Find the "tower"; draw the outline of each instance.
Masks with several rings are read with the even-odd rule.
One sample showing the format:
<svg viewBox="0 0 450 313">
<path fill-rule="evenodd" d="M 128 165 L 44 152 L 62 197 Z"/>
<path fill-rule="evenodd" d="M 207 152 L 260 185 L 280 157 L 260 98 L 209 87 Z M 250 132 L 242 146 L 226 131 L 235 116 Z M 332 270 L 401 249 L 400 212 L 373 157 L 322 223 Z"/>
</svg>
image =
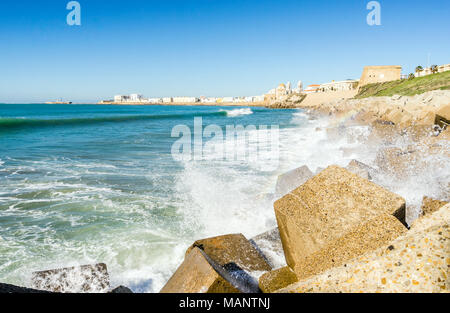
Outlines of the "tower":
<svg viewBox="0 0 450 313">
<path fill-rule="evenodd" d="M 303 90 L 303 85 L 302 81 L 298 81 L 297 86 L 298 93 L 301 93 Z"/>
</svg>

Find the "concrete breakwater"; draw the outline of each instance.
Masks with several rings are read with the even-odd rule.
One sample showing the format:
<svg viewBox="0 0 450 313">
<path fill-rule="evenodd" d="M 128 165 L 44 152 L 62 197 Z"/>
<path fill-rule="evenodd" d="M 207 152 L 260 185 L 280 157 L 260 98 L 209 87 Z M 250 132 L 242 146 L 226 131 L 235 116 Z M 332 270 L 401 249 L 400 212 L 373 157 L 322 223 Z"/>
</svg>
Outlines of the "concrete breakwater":
<svg viewBox="0 0 450 313">
<path fill-rule="evenodd" d="M 434 209 L 423 208 L 428 213 L 416 221 L 409 231 L 405 225 L 405 202 L 403 198 L 343 168 L 331 166 L 282 198 L 275 203 L 275 212 L 277 216 L 278 228 L 248 241 L 242 234 L 234 234 L 198 240 L 187 250 L 185 259 L 161 292 L 172 293 L 307 292 L 445 292 L 449 290 L 448 269 L 450 262 L 449 240 L 450 204 L 434 203 Z M 35 289 L 20 288 L 9 285 L 0 285 L 0 291 L 27 293 L 42 290 L 54 292 L 73 292 L 73 281 L 78 282 L 79 292 L 106 292 L 110 290 L 105 264 L 98 267 L 89 266 L 81 270 L 72 268 L 36 273 Z M 273 269 L 268 252 L 278 249 L 284 251 L 288 266 Z M 131 292 L 125 287 L 121 286 L 108 292 Z"/>
<path fill-rule="evenodd" d="M 330 164 L 327 168 L 312 170 L 297 164 L 300 168 L 280 176 L 276 187 L 277 197 L 274 206 L 278 227 L 271 231 L 249 239 L 238 233 L 197 240 L 187 249 L 184 260 L 162 291 L 167 292 L 397 292 L 445 292 L 449 290 L 448 269 L 450 261 L 448 248 L 449 232 L 448 181 L 445 176 L 436 176 L 435 184 L 440 193 L 422 194 L 428 196 L 418 206 L 394 191 L 390 183 L 403 184 L 407 189 L 413 177 L 420 182 L 420 174 L 440 168 L 444 173 L 448 162 L 448 130 L 446 126 L 445 99 L 435 93 L 427 105 L 419 105 L 415 110 L 407 109 L 408 113 L 413 112 L 410 122 L 394 119 L 404 106 L 387 105 L 388 115 L 379 108 L 387 104 L 379 99 L 353 100 L 340 100 L 310 109 L 309 115 L 312 120 L 331 113 L 329 126 L 316 131 L 326 133 L 329 141 L 346 138 L 377 150 L 373 162 L 354 160 L 346 167 Z M 281 267 L 272 260 L 272 252 L 285 255 L 286 263 Z M 365 136 L 349 131 L 355 125 L 364 125 L 369 131 Z M 420 119 L 422 108 L 433 108 L 427 119 Z M 391 102 L 396 103 L 400 100 L 410 102 L 411 98 L 392 97 Z M 416 213 L 421 211 L 427 213 L 419 219 Z M 341 152 L 351 156 L 353 152 L 349 149 Z M 420 99 L 425 100 L 428 95 L 422 95 Z M 380 100 L 379 106 L 372 104 Z"/>
<path fill-rule="evenodd" d="M 450 260 L 448 245 L 449 236 L 450 206 L 445 204 L 416 221 L 409 231 L 405 224 L 405 199 L 343 168 L 332 165 L 276 202 L 275 209 L 279 229 L 261 236 L 274 247 L 282 246 L 287 262 L 287 267 L 267 269 L 270 264 L 265 256 L 267 246 L 262 250 L 253 239 L 249 240 L 238 234 L 205 239 L 193 249 L 187 251 L 186 258 L 161 292 L 187 293 L 210 292 L 246 292 L 259 290 L 265 292 L 411 292 L 437 292 L 448 291 L 449 285 L 447 271 Z M 260 254 L 255 263 L 254 247 Z M 252 264 L 258 264 L 251 270 Z"/>
<path fill-rule="evenodd" d="M 350 140 L 361 141 L 377 150 L 374 164 L 368 165 L 354 159 L 346 168 L 332 165 L 315 173 L 303 166 L 280 177 L 276 187 L 279 198 L 274 204 L 278 228 L 269 233 L 259 236 L 259 245 L 254 239 L 246 240 L 237 234 L 206 239 L 194 250 L 188 250 L 185 259 L 162 292 L 243 292 L 258 289 L 263 292 L 448 292 L 450 285 L 448 270 L 450 266 L 449 234 L 450 206 L 448 202 L 449 177 L 435 179 L 440 199 L 424 198 L 419 209 L 416 203 L 408 203 L 403 197 L 389 191 L 389 182 L 381 186 L 372 181 L 383 182 L 379 177 L 408 185 L 408 178 L 433 168 L 445 168 L 449 165 L 448 102 L 450 95 L 448 91 L 435 91 L 413 97 L 391 97 L 387 99 L 372 98 L 361 100 L 343 99 L 307 106 L 308 102 L 296 106 L 309 109 L 312 120 L 326 114 L 331 117 L 329 127 L 325 130 L 330 140 L 351 136 Z M 264 270 L 270 263 L 268 255 L 281 247 L 287 266 Z M 253 253 L 249 243 L 254 246 L 266 262 L 260 268 L 249 271 L 246 262 Z M 356 125 L 363 125 L 369 127 L 369 136 L 358 138 L 346 128 Z M 242 238 L 239 243 L 234 238 Z"/>
</svg>

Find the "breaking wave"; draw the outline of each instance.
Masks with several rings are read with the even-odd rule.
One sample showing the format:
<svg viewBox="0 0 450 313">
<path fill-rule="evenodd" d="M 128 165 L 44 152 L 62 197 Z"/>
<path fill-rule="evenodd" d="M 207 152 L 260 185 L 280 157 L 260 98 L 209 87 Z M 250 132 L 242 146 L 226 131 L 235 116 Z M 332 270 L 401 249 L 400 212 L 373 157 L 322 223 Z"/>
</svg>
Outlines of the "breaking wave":
<svg viewBox="0 0 450 313">
<path fill-rule="evenodd" d="M 254 113 L 253 112 L 250 108 L 240 108 L 242 109 L 226 110 L 222 110 L 222 112 L 226 112 L 226 115 L 229 117 L 234 117 L 246 115 L 250 115 Z"/>
<path fill-rule="evenodd" d="M 197 116 L 226 116 L 228 112 L 218 111 L 220 112 L 196 113 L 172 114 L 150 115 L 137 115 L 115 116 L 107 116 L 87 118 L 64 118 L 56 119 L 22 118 L 0 118 L 0 131 L 15 129 L 30 128 L 56 127 L 59 126 L 82 125 L 105 123 L 130 122 L 135 121 L 170 119 L 191 119 Z"/>
</svg>

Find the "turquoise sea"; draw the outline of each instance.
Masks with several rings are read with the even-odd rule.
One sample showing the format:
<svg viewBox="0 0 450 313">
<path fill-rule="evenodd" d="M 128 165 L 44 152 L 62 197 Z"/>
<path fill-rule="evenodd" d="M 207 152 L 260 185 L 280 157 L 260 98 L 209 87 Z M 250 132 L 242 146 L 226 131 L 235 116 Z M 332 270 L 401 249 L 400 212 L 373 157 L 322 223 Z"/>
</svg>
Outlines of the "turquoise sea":
<svg viewBox="0 0 450 313">
<path fill-rule="evenodd" d="M 157 293 L 181 261 L 186 248 L 196 239 L 233 232 L 240 232 L 252 236 L 276 226 L 269 195 L 273 190 L 277 175 L 284 170 L 282 166 L 266 171 L 245 162 L 220 160 L 175 161 L 171 154 L 171 146 L 178 138 L 171 137 L 172 127 L 181 124 L 193 128 L 194 117 L 202 117 L 204 125 L 215 124 L 225 129 L 226 125 L 279 125 L 281 132 L 297 132 L 303 117 L 295 117 L 299 110 L 271 110 L 263 108 L 212 107 L 196 106 L 113 106 L 91 105 L 9 104 L 0 104 L 0 282 L 29 286 L 32 271 L 100 262 L 107 264 L 113 284 L 124 284 L 136 291 Z"/>
</svg>

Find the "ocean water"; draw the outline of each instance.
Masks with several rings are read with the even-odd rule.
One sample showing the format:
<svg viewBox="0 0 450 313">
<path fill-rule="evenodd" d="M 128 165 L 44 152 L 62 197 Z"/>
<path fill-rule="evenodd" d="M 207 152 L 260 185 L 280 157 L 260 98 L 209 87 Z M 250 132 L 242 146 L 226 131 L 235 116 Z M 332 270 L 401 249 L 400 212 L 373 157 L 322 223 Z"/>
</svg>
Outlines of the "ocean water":
<svg viewBox="0 0 450 313">
<path fill-rule="evenodd" d="M 248 164 L 238 161 L 195 161 L 177 162 L 172 158 L 171 147 L 178 138 L 171 137 L 172 127 L 181 124 L 193 127 L 194 117 L 202 117 L 204 125 L 214 124 L 223 127 L 227 125 L 270 125 L 275 123 L 287 129 L 296 127 L 293 116 L 294 111 L 286 110 L 275 111 L 262 108 L 232 108 L 173 106 L 110 106 L 88 105 L 8 104 L 0 104 L 0 281 L 29 286 L 32 271 L 99 262 L 107 263 L 113 285 L 124 284 L 139 292 L 158 292 L 181 261 L 186 249 L 195 239 L 239 231 L 250 237 L 275 226 L 273 212 L 265 194 L 271 192 L 278 169 L 267 172 L 254 169 Z"/>
<path fill-rule="evenodd" d="M 230 233 L 242 233 L 249 238 L 276 227 L 273 205 L 273 194 L 278 175 L 305 164 L 313 171 L 335 164 L 344 166 L 354 158 L 373 166 L 378 147 L 371 147 L 363 142 L 369 133 L 368 126 L 349 127 L 344 136 L 329 138 L 326 128 L 330 123 L 327 118 L 312 119 L 301 110 L 271 110 L 263 108 L 184 106 L 113 106 L 87 105 L 0 104 L 0 282 L 29 286 L 32 271 L 103 262 L 107 264 L 112 286 L 123 284 L 138 292 L 158 292 L 184 258 L 185 249 L 197 239 Z M 178 138 L 170 137 L 175 125 L 186 125 L 193 130 L 195 117 L 201 117 L 204 125 L 217 125 L 225 130 L 227 125 L 256 125 L 255 133 L 262 132 L 260 125 L 277 125 L 279 129 L 278 161 L 276 165 L 264 154 L 255 160 L 209 158 L 198 160 L 175 161 L 170 150 Z M 422 195 L 445 197 L 445 189 L 435 181 L 449 183 L 448 159 L 444 159 L 445 169 L 438 162 L 419 174 L 415 173 L 398 181 L 390 179 L 389 173 L 377 175 L 374 181 L 406 197 L 413 215 L 418 215 Z M 236 149 L 246 148 L 246 142 L 236 144 Z M 284 264 L 283 256 L 279 256 L 279 265 Z M 225 138 L 224 145 L 234 145 Z M 410 144 L 403 141 L 397 145 Z"/>
</svg>

